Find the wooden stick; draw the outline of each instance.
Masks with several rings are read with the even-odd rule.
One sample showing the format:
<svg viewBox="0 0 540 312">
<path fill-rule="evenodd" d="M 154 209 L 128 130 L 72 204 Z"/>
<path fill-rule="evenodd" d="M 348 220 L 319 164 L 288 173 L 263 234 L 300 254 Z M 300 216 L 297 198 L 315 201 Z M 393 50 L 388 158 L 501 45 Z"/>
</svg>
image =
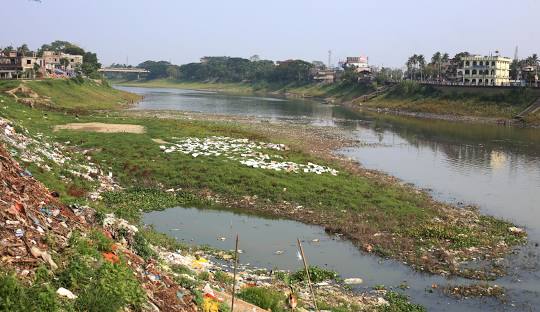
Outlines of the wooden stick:
<svg viewBox="0 0 540 312">
<path fill-rule="evenodd" d="M 315 293 L 310 279 L 309 269 L 302 245 L 298 237 L 297 240 L 298 245 L 301 255 L 306 273 L 308 283 L 312 297 L 315 310 L 319 312 L 319 310 L 317 306 Z"/>
<path fill-rule="evenodd" d="M 234 312 L 235 295 L 236 287 L 236 277 L 237 273 L 238 257 L 238 247 L 239 237 L 237 233 L 236 238 L 235 251 L 235 255 L 233 279 L 233 284 L 231 308 L 231 312 Z"/>
</svg>

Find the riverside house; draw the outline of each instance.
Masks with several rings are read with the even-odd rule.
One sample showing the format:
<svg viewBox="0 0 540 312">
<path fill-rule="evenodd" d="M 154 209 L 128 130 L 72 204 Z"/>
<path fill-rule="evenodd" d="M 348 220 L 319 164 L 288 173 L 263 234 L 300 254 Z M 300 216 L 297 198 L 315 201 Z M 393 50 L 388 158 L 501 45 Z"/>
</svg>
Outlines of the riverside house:
<svg viewBox="0 0 540 312">
<path fill-rule="evenodd" d="M 461 67 L 458 68 L 457 75 L 458 79 L 461 79 L 464 85 L 493 86 L 502 86 L 510 84 L 510 65 L 512 61 L 510 58 L 498 56 L 480 56 L 476 55 L 474 56 L 466 56 L 461 58 Z"/>
</svg>

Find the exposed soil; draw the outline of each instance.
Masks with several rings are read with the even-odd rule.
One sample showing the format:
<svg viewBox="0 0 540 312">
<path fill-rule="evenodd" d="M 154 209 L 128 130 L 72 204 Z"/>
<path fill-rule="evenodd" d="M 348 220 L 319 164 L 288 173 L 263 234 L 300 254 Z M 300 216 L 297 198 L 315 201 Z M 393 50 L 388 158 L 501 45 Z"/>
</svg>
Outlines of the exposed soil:
<svg viewBox="0 0 540 312">
<path fill-rule="evenodd" d="M 145 132 L 145 128 L 139 125 L 125 124 L 109 124 L 103 123 L 94 122 L 90 123 L 72 123 L 64 125 L 59 125 L 55 126 L 54 131 L 65 130 L 70 130 L 83 131 L 105 133 L 131 133 L 140 134 Z"/>
</svg>

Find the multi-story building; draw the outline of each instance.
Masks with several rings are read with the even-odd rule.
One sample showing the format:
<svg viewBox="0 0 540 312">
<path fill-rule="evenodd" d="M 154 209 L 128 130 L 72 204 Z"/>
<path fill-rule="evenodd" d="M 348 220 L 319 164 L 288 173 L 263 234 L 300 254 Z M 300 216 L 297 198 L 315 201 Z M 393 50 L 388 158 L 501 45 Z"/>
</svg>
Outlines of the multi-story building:
<svg viewBox="0 0 540 312">
<path fill-rule="evenodd" d="M 18 56 L 16 51 L 11 51 L 4 53 L 0 51 L 0 79 L 8 79 L 17 78 L 22 70 L 21 60 Z"/>
<path fill-rule="evenodd" d="M 82 65 L 83 61 L 83 55 L 74 55 L 68 54 L 61 52 L 48 51 L 44 51 L 42 56 L 44 65 L 46 70 L 53 71 L 56 69 L 59 69 L 72 72 Z M 67 61 L 62 61 L 64 59 Z"/>
<path fill-rule="evenodd" d="M 461 68 L 458 68 L 457 73 L 457 77 L 466 85 L 475 85 L 496 86 L 509 85 L 510 81 L 510 66 L 512 59 L 506 57 L 496 56 L 477 56 L 466 56 L 461 58 Z"/>
<path fill-rule="evenodd" d="M 358 57 L 348 57 L 346 58 L 346 62 L 343 64 L 347 67 L 353 67 L 355 68 L 357 72 L 369 73 L 371 72 L 371 68 L 368 63 L 368 58 L 364 56 L 360 56 Z"/>
</svg>

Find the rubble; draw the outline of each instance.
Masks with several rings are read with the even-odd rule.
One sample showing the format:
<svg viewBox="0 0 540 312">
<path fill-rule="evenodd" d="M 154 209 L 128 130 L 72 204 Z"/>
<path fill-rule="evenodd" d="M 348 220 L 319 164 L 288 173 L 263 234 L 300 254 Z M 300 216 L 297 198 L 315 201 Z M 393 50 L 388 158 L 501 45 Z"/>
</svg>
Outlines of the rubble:
<svg viewBox="0 0 540 312">
<path fill-rule="evenodd" d="M 192 137 L 177 140 L 177 143 L 171 143 L 168 145 L 161 145 L 160 149 L 165 153 L 180 152 L 195 158 L 200 156 L 207 157 L 224 157 L 228 159 L 236 161 L 248 167 L 287 172 L 296 173 L 302 172 L 319 174 L 328 173 L 332 175 L 337 175 L 338 171 L 329 167 L 318 165 L 310 162 L 303 164 L 287 161 L 283 161 L 283 156 L 264 153 L 268 150 L 283 151 L 288 149 L 286 145 L 262 142 L 254 142 L 247 139 L 242 139 L 217 136 L 211 136 L 203 139 Z"/>
</svg>

